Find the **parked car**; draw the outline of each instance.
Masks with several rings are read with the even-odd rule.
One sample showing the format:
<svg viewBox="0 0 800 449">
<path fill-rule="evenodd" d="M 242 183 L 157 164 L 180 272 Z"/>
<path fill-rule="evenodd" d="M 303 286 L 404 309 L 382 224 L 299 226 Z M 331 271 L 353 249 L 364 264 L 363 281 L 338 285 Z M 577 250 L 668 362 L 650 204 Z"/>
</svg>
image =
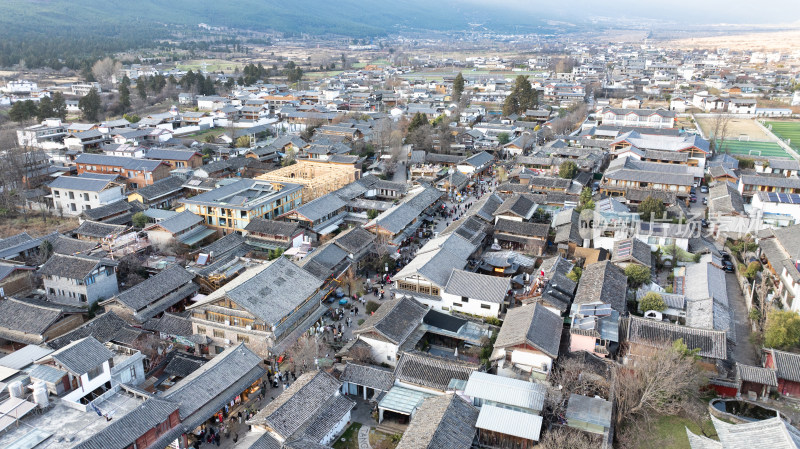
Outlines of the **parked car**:
<svg viewBox="0 0 800 449">
<path fill-rule="evenodd" d="M 725 272 L 734 272 L 734 268 L 733 263 L 729 260 L 723 260 L 723 268 Z"/>
<path fill-rule="evenodd" d="M 709 189 L 707 185 L 702 185 L 700 188 L 700 192 L 703 193 L 708 193 L 709 191 Z"/>
<path fill-rule="evenodd" d="M 701 225 L 703 228 L 707 228 L 709 227 L 709 223 L 707 219 L 703 218 L 702 220 L 701 218 Z"/>
<path fill-rule="evenodd" d="M 696 203 L 697 201 L 697 197 L 695 195 L 691 195 L 689 199 L 689 202 L 692 203 Z"/>
<path fill-rule="evenodd" d="M 703 197 L 702 202 L 703 205 L 707 205 L 708 203 L 708 199 L 707 197 Z"/>
</svg>

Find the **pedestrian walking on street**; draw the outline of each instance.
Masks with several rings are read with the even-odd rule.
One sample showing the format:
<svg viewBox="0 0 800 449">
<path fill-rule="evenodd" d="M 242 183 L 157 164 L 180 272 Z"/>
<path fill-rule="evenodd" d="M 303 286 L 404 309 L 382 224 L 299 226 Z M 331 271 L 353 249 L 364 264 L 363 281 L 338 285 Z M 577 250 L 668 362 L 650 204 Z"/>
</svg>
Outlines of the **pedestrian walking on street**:
<svg viewBox="0 0 800 449">
<path fill-rule="evenodd" d="M 236 443 L 238 440 L 238 433 L 235 433 L 233 438 L 233 442 Z"/>
</svg>

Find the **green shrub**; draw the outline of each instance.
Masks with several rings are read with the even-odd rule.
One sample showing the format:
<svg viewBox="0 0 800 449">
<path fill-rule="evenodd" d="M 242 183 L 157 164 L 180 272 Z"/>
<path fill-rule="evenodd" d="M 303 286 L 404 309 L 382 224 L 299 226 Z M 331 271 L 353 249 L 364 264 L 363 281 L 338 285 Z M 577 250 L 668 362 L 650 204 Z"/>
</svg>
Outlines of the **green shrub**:
<svg viewBox="0 0 800 449">
<path fill-rule="evenodd" d="M 366 304 L 365 311 L 366 309 L 367 314 L 371 314 L 377 310 L 380 306 L 380 303 L 378 303 L 374 301 L 368 301 Z"/>
<path fill-rule="evenodd" d="M 644 295 L 640 301 L 639 307 L 643 311 L 653 310 L 661 312 L 667 309 L 667 306 L 662 297 L 659 293 L 651 291 Z"/>
</svg>

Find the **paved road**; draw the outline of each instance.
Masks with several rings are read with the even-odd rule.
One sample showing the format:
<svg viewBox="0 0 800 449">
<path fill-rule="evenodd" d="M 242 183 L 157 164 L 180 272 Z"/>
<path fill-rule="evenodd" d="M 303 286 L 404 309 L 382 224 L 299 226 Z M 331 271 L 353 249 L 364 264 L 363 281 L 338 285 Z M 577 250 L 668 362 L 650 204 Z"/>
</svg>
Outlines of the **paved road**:
<svg viewBox="0 0 800 449">
<path fill-rule="evenodd" d="M 741 289 L 737 282 L 736 275 L 732 273 L 726 273 L 726 282 L 729 304 L 732 310 L 735 328 L 736 343 L 732 349 L 733 360 L 745 364 L 756 365 L 760 365 L 760 359 L 755 347 L 750 340 L 751 330 L 748 311 L 744 297 Z"/>
</svg>

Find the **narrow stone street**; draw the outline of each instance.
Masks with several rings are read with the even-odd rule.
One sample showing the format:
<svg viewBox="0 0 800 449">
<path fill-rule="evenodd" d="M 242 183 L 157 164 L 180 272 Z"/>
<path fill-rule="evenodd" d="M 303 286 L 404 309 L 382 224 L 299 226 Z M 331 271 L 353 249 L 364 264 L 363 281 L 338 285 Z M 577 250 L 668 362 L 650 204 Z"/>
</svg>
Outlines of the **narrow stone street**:
<svg viewBox="0 0 800 449">
<path fill-rule="evenodd" d="M 732 349 L 733 358 L 737 362 L 752 365 L 760 365 L 760 357 L 750 339 L 751 331 L 748 309 L 741 289 L 737 282 L 736 275 L 732 273 L 725 273 L 729 305 L 732 312 L 734 322 L 736 342 Z"/>
</svg>

